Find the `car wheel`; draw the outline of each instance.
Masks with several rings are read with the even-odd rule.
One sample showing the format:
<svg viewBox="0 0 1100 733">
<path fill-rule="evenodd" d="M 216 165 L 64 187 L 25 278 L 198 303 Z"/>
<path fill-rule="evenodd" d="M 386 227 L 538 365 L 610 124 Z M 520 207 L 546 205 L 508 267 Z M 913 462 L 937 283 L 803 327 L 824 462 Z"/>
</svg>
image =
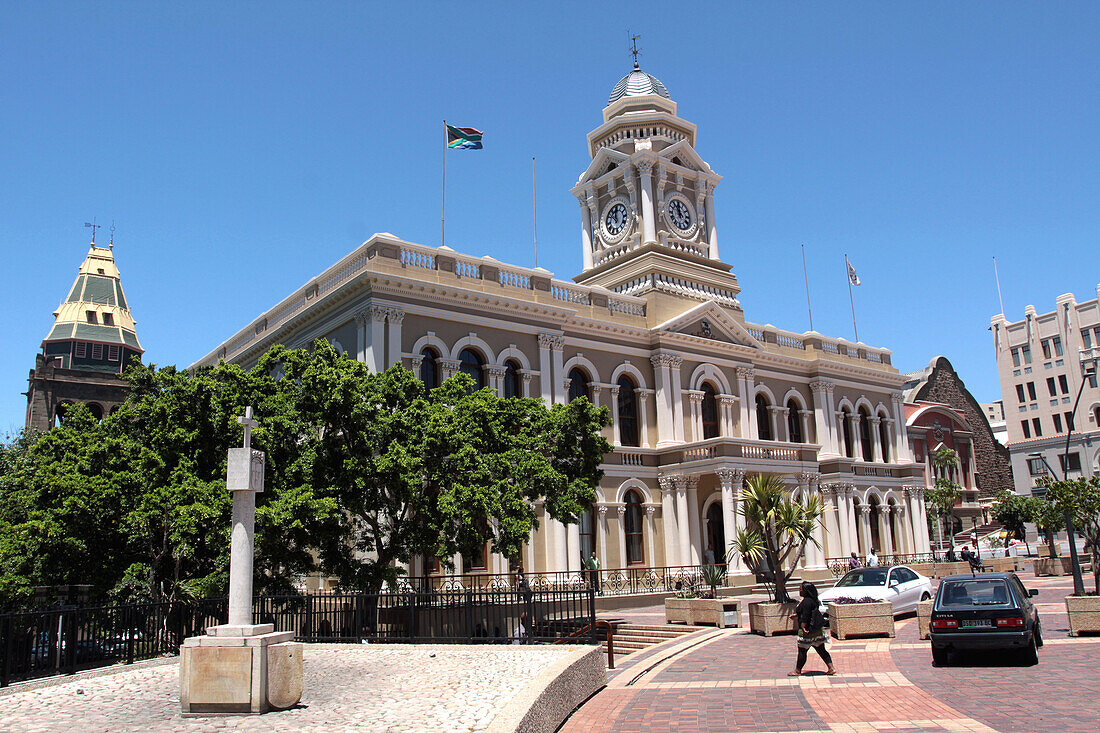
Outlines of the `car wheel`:
<svg viewBox="0 0 1100 733">
<path fill-rule="evenodd" d="M 940 648 L 933 646 L 932 649 L 933 663 L 933 667 L 946 667 L 948 662 L 948 650 L 945 648 Z"/>
<path fill-rule="evenodd" d="M 1041 630 L 1041 626 L 1037 620 L 1035 627 L 1034 634 L 1036 641 L 1036 646 L 1040 648 L 1043 646 L 1043 640 Z"/>
<path fill-rule="evenodd" d="M 1038 655 L 1037 651 L 1038 647 L 1037 642 L 1037 636 L 1033 632 L 1031 642 L 1023 651 L 1021 656 L 1023 664 L 1027 666 L 1038 665 Z"/>
<path fill-rule="evenodd" d="M 931 595 L 927 592 L 923 592 L 920 598 L 920 601 L 923 602 L 931 599 Z"/>
</svg>

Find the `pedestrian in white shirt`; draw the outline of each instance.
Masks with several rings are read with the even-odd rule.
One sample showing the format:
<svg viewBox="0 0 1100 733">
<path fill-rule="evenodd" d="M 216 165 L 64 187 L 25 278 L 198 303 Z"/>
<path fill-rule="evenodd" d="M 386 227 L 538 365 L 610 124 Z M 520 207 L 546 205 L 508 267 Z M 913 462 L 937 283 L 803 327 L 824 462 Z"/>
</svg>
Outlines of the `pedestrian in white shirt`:
<svg viewBox="0 0 1100 733">
<path fill-rule="evenodd" d="M 867 556 L 866 561 L 866 565 L 869 567 L 875 567 L 879 566 L 879 559 L 876 553 L 874 548 L 871 549 Z"/>
</svg>

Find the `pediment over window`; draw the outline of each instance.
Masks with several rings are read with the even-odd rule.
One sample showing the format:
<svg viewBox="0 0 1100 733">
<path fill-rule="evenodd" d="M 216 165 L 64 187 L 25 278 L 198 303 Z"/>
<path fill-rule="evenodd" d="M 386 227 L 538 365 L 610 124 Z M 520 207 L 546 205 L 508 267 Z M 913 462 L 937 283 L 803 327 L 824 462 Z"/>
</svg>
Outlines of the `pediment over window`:
<svg viewBox="0 0 1100 733">
<path fill-rule="evenodd" d="M 763 344 L 738 322 L 727 314 L 722 307 L 713 302 L 705 302 L 657 326 L 654 330 L 658 332 L 677 333 L 755 348 L 763 348 Z"/>
</svg>

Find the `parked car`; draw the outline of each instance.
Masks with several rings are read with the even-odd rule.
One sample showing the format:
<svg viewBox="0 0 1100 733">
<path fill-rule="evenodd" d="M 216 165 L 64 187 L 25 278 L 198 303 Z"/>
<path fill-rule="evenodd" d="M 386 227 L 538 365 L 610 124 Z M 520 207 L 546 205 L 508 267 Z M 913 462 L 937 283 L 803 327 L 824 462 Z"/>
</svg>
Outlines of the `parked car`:
<svg viewBox="0 0 1100 733">
<path fill-rule="evenodd" d="M 881 601 L 890 601 L 893 605 L 895 615 L 915 611 L 918 602 L 932 598 L 933 592 L 931 580 L 902 565 L 890 567 L 864 567 L 852 570 L 845 574 L 833 587 L 820 592 L 821 608 L 822 615 L 827 615 L 827 604 L 839 598 L 846 597 L 858 599 L 869 597 Z"/>
<path fill-rule="evenodd" d="M 944 666 L 952 652 L 963 650 L 1018 650 L 1025 664 L 1038 664 L 1038 650 L 1043 644 L 1039 614 L 1031 598 L 1038 594 L 1036 590 L 1028 590 L 1014 573 L 990 573 L 979 575 L 959 575 L 943 579 L 936 595 L 930 618 L 930 634 L 934 666 Z"/>
</svg>

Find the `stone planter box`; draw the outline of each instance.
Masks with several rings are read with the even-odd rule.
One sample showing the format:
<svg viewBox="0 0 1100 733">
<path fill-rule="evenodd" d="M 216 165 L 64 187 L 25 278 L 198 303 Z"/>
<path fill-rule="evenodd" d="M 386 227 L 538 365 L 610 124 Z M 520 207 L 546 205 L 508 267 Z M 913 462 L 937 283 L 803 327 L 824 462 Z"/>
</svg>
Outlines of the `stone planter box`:
<svg viewBox="0 0 1100 733">
<path fill-rule="evenodd" d="M 781 632 L 793 633 L 797 631 L 796 621 L 789 616 L 795 612 L 797 604 L 793 602 L 783 603 L 758 602 L 749 604 L 748 609 L 749 615 L 750 631 L 768 637 Z"/>
<path fill-rule="evenodd" d="M 895 636 L 893 612 L 893 605 L 887 601 L 878 603 L 828 604 L 830 629 L 834 637 L 844 640 L 853 635 L 871 635 L 884 634 L 891 638 Z"/>
<path fill-rule="evenodd" d="M 970 572 L 969 564 L 965 562 L 940 562 L 938 563 L 924 563 L 912 564 L 908 566 L 916 572 L 926 577 L 935 578 L 941 578 L 953 575 L 966 574 Z"/>
<path fill-rule="evenodd" d="M 719 628 L 734 627 L 740 627 L 740 600 L 735 598 L 702 599 L 696 598 L 666 598 L 665 603 L 666 623 L 682 622 L 689 625 L 704 624 L 713 624 Z"/>
<path fill-rule="evenodd" d="M 1045 576 L 1059 576 L 1072 574 L 1071 558 L 1067 556 L 1054 558 L 1046 557 L 1042 557 L 1032 560 L 1034 574 L 1036 577 Z"/>
<path fill-rule="evenodd" d="M 1069 630 L 1070 636 L 1077 636 L 1083 633 L 1100 633 L 1100 596 L 1066 596 L 1065 600 L 1069 622 Z"/>
<path fill-rule="evenodd" d="M 922 601 L 917 604 L 917 614 L 919 637 L 922 641 L 930 639 L 930 616 L 934 600 L 927 601 Z"/>
</svg>

